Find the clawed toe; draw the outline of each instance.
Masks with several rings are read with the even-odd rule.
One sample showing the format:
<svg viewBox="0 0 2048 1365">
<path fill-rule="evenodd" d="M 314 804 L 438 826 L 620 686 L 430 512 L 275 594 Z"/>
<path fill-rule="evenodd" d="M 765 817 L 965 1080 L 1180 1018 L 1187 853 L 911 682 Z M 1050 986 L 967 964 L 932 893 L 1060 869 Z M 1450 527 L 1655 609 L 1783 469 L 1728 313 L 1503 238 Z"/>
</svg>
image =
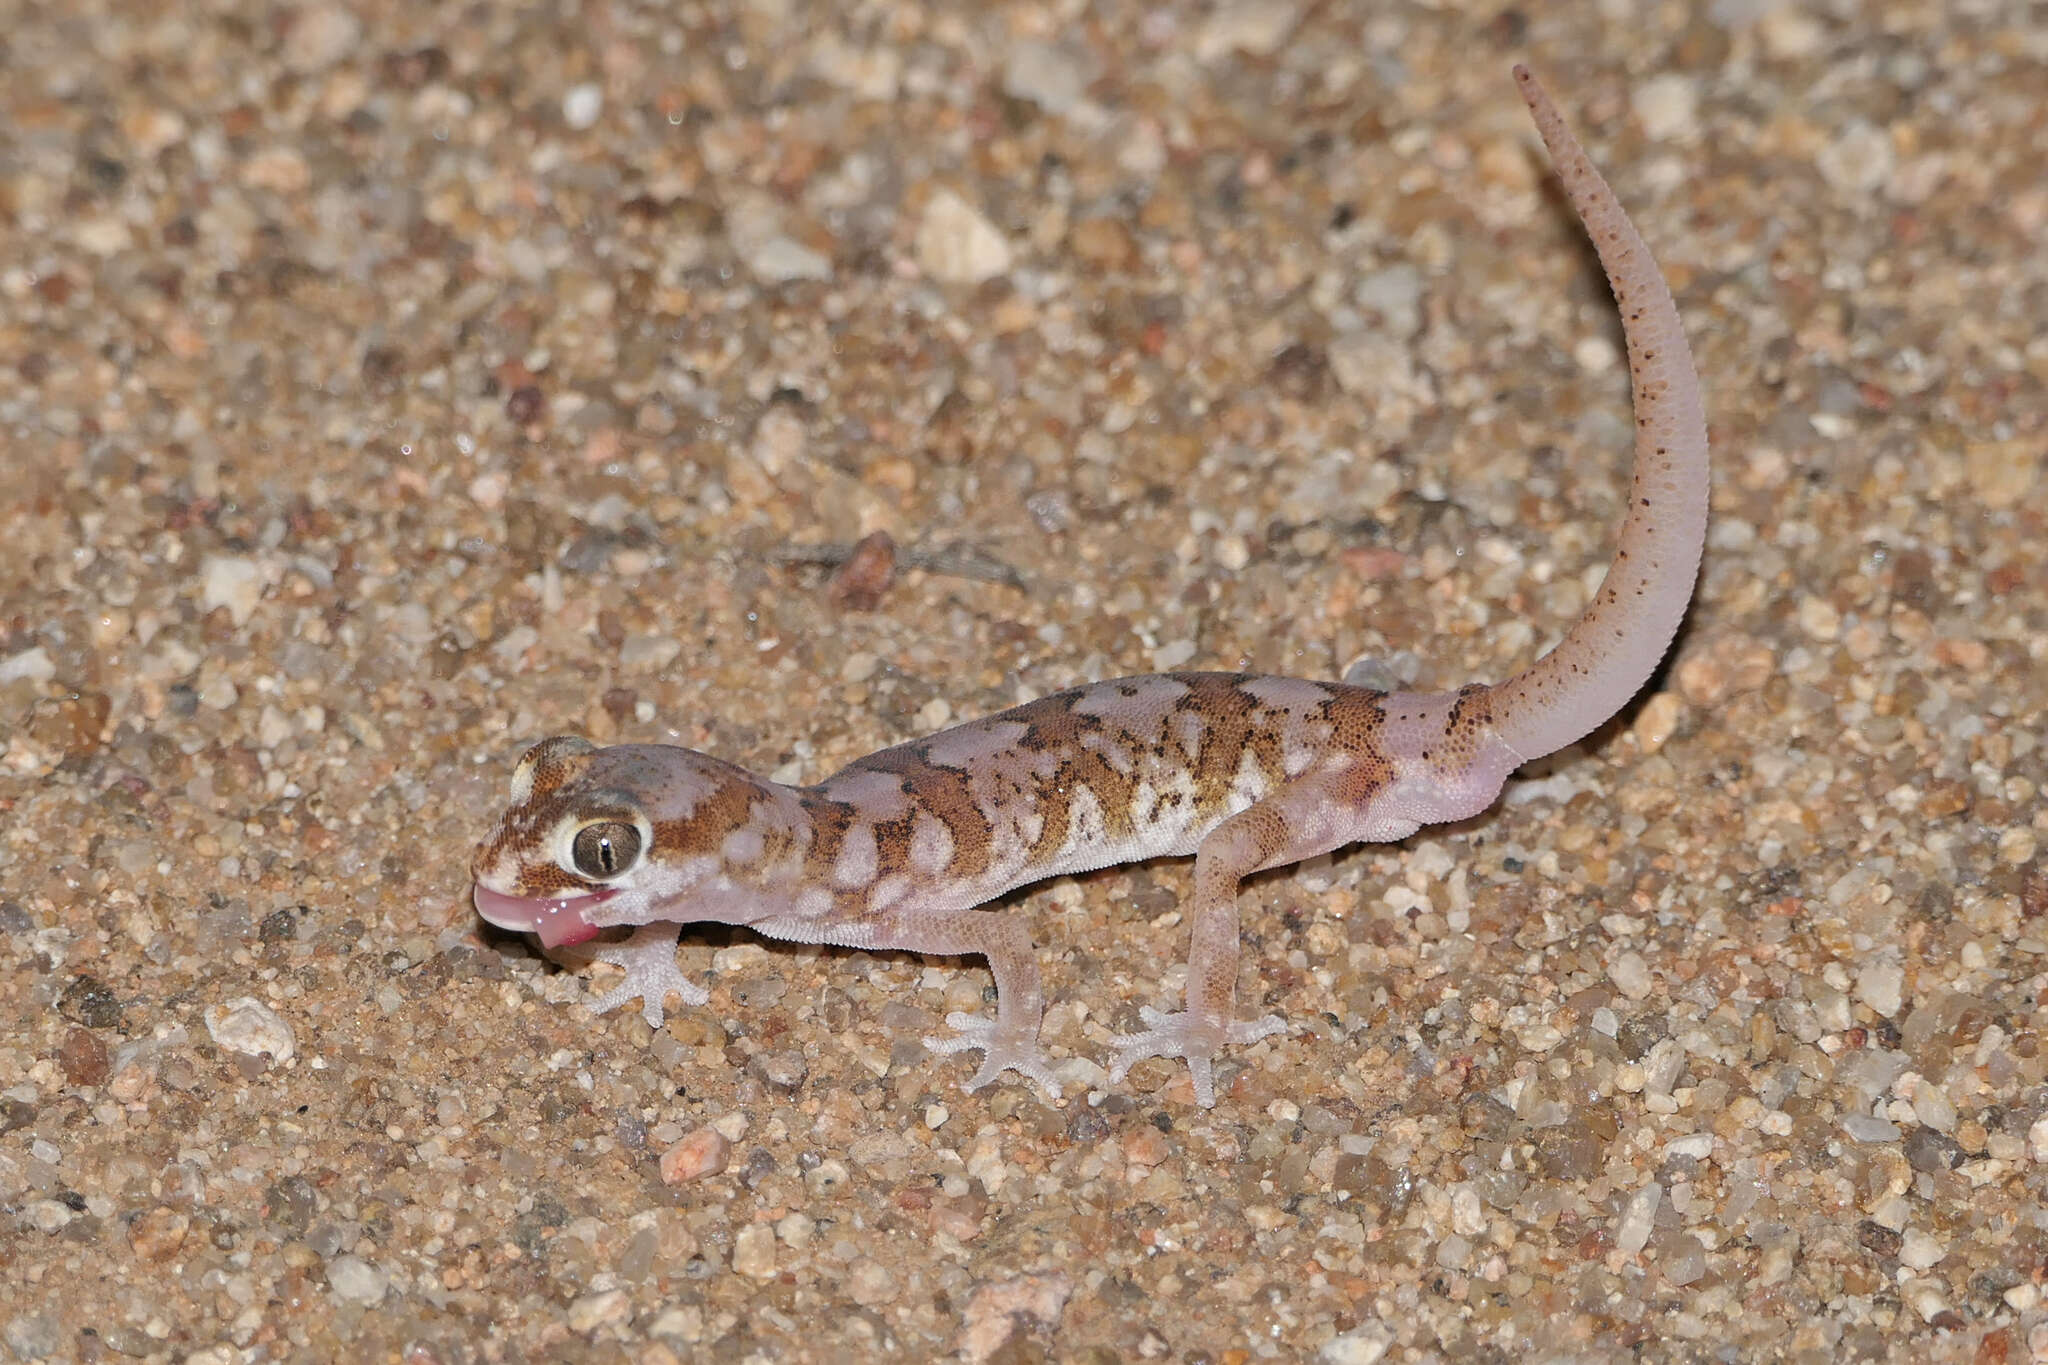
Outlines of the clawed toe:
<svg viewBox="0 0 2048 1365">
<path fill-rule="evenodd" d="M 674 931 L 671 925 L 645 925 L 624 942 L 599 945 L 589 950 L 589 958 L 623 968 L 626 977 L 619 985 L 589 1001 L 590 1012 L 601 1016 L 637 998 L 642 1002 L 642 1016 L 651 1029 L 659 1030 L 664 1023 L 666 998 L 673 991 L 686 1005 L 700 1006 L 708 1002 L 709 992 L 682 974 L 674 960 Z"/>
<path fill-rule="evenodd" d="M 963 1088 L 971 1092 L 995 1082 L 1005 1070 L 1015 1071 L 1041 1086 L 1051 1097 L 1058 1098 L 1062 1088 L 1054 1078 L 1049 1059 L 1035 1041 L 1001 1033 L 999 1022 L 958 1012 L 947 1014 L 945 1022 L 954 1032 L 949 1035 L 934 1035 L 923 1038 L 924 1045 L 934 1053 L 947 1054 L 978 1048 L 985 1053 L 983 1062 Z"/>
<path fill-rule="evenodd" d="M 642 1002 L 641 1015 L 650 1028 L 659 1031 L 665 1020 L 667 994 L 674 991 L 686 1005 L 697 1006 L 708 1003 L 708 993 L 677 973 L 666 979 L 647 979 L 656 974 L 630 976 L 624 983 L 590 1000 L 587 1008 L 594 1015 L 604 1015 L 637 998 Z"/>
<path fill-rule="evenodd" d="M 1211 1109 L 1215 1102 L 1213 1059 L 1216 1049 L 1225 1044 L 1245 1045 L 1287 1030 L 1285 1020 L 1274 1014 L 1252 1021 L 1232 1021 L 1218 1028 L 1187 1012 L 1166 1013 L 1145 1005 L 1140 1011 L 1141 1021 L 1148 1027 L 1142 1032 L 1112 1037 L 1111 1082 L 1121 1082 L 1136 1063 L 1150 1057 L 1181 1058 L 1187 1062 L 1198 1106 Z"/>
<path fill-rule="evenodd" d="M 1257 1020 L 1232 1021 L 1228 1030 L 1228 1042 L 1239 1045 L 1249 1044 L 1271 1036 L 1286 1034 L 1288 1026 L 1284 1018 L 1277 1015 L 1269 1015 Z"/>
</svg>

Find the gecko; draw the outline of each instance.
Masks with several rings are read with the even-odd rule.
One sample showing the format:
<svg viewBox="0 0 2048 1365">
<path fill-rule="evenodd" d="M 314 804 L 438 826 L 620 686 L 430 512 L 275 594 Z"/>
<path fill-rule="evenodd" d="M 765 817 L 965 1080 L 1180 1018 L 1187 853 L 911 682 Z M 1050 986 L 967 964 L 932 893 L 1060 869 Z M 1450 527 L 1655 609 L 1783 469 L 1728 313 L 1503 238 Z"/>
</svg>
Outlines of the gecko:
<svg viewBox="0 0 2048 1365">
<path fill-rule="evenodd" d="M 1506 681 L 1431 692 L 1383 692 L 1336 682 L 1222 672 L 1178 672 L 1113 679 L 1073 688 L 859 758 L 813 786 L 786 786 L 694 749 L 652 744 L 595 745 L 575 735 L 542 739 L 516 762 L 508 807 L 472 858 L 473 907 L 492 926 L 536 934 L 548 951 L 588 942 L 610 926 L 632 926 L 631 936 L 578 951 L 625 969 L 624 982 L 590 1002 L 598 1014 L 638 999 L 649 1027 L 660 1028 L 668 995 L 701 1007 L 709 993 L 678 968 L 674 952 L 684 924 L 717 921 L 785 941 L 987 959 L 997 989 L 993 1019 L 956 1011 L 925 1045 L 940 1054 L 980 1051 L 970 1091 L 1015 1071 L 1057 1098 L 1061 1087 L 1039 1038 L 1046 999 L 1026 920 L 1013 911 L 977 908 L 1015 888 L 1108 865 L 1194 855 L 1184 1008 L 1141 1007 L 1142 1030 L 1111 1038 L 1111 1084 L 1146 1057 L 1184 1060 L 1198 1106 L 1214 1106 L 1217 1053 L 1287 1031 L 1281 1016 L 1239 1017 L 1240 885 L 1247 876 L 1358 843 L 1399 841 L 1427 824 L 1469 819 L 1490 807 L 1515 769 L 1587 736 L 1644 686 L 1664 656 L 1691 600 L 1704 544 L 1709 474 L 1707 419 L 1677 305 L 1643 239 L 1536 79 L 1520 65 L 1513 72 L 1564 190 L 1603 266 L 1624 330 L 1635 424 L 1633 481 L 1613 560 L 1590 605 L 1553 648 Z"/>
</svg>

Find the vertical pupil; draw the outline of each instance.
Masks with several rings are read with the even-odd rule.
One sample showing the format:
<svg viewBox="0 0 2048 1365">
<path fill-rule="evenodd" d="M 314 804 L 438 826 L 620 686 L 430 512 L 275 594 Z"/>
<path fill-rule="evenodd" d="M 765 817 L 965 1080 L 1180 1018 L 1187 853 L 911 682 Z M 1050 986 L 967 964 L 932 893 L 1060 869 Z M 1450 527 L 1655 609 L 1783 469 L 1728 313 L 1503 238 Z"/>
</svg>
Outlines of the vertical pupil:
<svg viewBox="0 0 2048 1365">
<path fill-rule="evenodd" d="M 619 874 L 636 857 L 640 843 L 637 830 L 631 826 L 615 822 L 588 825 L 576 835 L 573 847 L 573 860 L 576 870 L 585 876 L 602 878 Z"/>
</svg>

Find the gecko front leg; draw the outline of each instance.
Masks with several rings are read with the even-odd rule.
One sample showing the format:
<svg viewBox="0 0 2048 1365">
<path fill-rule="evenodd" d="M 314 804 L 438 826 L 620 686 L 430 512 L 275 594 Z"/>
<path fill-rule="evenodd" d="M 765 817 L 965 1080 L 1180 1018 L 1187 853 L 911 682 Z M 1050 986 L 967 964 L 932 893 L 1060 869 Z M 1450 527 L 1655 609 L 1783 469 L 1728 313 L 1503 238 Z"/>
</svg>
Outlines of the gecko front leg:
<svg viewBox="0 0 2048 1365">
<path fill-rule="evenodd" d="M 925 1047 L 942 1055 L 975 1048 L 984 1051 L 984 1061 L 963 1088 L 974 1091 L 995 1081 L 1007 1069 L 1038 1083 L 1055 1099 L 1061 1094 L 1051 1063 L 1038 1040 L 1045 1005 L 1039 971 L 1026 925 L 1015 916 L 995 911 L 917 909 L 901 905 L 874 920 L 863 917 L 835 923 L 786 918 L 755 921 L 750 927 L 769 937 L 878 950 L 901 950 L 945 956 L 982 955 L 989 963 L 996 985 L 996 1018 L 992 1020 L 955 1011 L 945 1021 L 954 1033 L 922 1038 Z"/>
<path fill-rule="evenodd" d="M 1004 913 L 969 909 L 925 917 L 889 936 L 893 941 L 877 944 L 945 955 L 979 954 L 988 960 L 996 985 L 996 1018 L 992 1020 L 955 1011 L 944 1020 L 954 1033 L 923 1038 L 926 1048 L 943 1055 L 976 1048 L 984 1052 L 983 1062 L 963 1088 L 972 1091 L 994 1082 L 1004 1070 L 1012 1070 L 1038 1083 L 1054 1099 L 1062 1093 L 1039 1039 L 1045 1005 L 1038 968 L 1027 928 L 1022 921 Z"/>
</svg>

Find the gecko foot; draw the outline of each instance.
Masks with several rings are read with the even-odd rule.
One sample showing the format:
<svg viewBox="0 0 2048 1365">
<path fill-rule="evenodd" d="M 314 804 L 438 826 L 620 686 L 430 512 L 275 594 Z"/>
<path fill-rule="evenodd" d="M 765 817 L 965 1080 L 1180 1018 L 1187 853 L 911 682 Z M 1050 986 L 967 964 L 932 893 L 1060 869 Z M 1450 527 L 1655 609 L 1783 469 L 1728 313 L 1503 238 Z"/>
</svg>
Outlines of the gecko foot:
<svg viewBox="0 0 2048 1365">
<path fill-rule="evenodd" d="M 1225 1044 L 1247 1044 L 1288 1030 L 1283 1018 L 1273 1014 L 1257 1020 L 1231 1022 L 1220 1029 L 1188 1012 L 1168 1013 L 1141 1006 L 1141 1019 L 1148 1027 L 1146 1032 L 1112 1037 L 1113 1057 L 1109 1074 L 1111 1082 L 1120 1082 L 1136 1062 L 1154 1056 L 1165 1058 L 1181 1057 L 1187 1061 L 1197 1104 L 1204 1109 L 1214 1107 L 1215 1099 L 1212 1059 L 1217 1048 Z"/>
<path fill-rule="evenodd" d="M 642 1016 L 652 1030 L 662 1028 L 666 996 L 673 991 L 686 1005 L 701 1006 L 709 1001 L 708 991 L 683 975 L 675 964 L 674 950 L 681 931 L 678 925 L 659 921 L 641 926 L 625 941 L 594 945 L 586 950 L 589 959 L 622 967 L 627 975 L 621 984 L 588 1002 L 592 1014 L 604 1014 L 638 997 L 642 1002 Z"/>
<path fill-rule="evenodd" d="M 1049 1058 L 1034 1040 L 1001 1033 L 999 1022 L 958 1012 L 947 1014 L 945 1022 L 955 1032 L 945 1036 L 927 1036 L 921 1041 L 933 1052 L 947 1054 L 970 1049 L 982 1049 L 985 1055 L 983 1063 L 963 1088 L 970 1092 L 992 1083 L 1006 1070 L 1013 1070 L 1040 1085 L 1053 1098 L 1059 1098 L 1061 1085 L 1054 1079 Z"/>
</svg>

